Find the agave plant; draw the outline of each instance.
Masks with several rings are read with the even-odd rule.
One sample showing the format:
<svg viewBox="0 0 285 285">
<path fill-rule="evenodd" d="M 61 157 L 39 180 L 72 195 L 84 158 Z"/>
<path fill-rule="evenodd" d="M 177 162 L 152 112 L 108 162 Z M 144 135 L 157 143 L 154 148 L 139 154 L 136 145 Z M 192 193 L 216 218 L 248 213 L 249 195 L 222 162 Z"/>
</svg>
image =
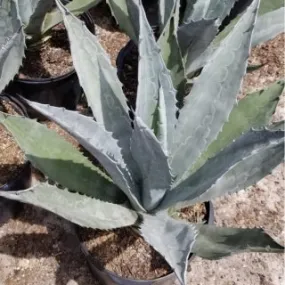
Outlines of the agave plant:
<svg viewBox="0 0 285 285">
<path fill-rule="evenodd" d="M 51 29 L 62 21 L 62 17 L 60 12 L 54 5 L 54 0 L 4 0 L 0 2 L 0 87 L 0 92 L 1 92 L 18 71 L 22 63 L 25 51 L 26 43 L 33 44 L 39 41 L 48 34 Z M 68 1 L 67 7 L 77 15 L 81 14 L 89 9 L 93 6 L 97 5 L 102 0 L 73 0 L 72 2 Z"/>
<path fill-rule="evenodd" d="M 222 195 L 234 193 L 256 182 L 269 173 L 284 159 L 284 122 L 268 125 L 284 87 L 284 81 L 279 81 L 265 89 L 249 95 L 237 103 L 237 95 L 245 72 L 260 0 L 254 0 L 234 28 L 212 55 L 194 84 L 190 94 L 185 96 L 184 107 L 177 109 L 176 91 L 171 78 L 140 2 L 133 0 L 132 5 L 136 8 L 139 21 L 139 83 L 135 110 L 129 109 L 115 70 L 95 35 L 91 34 L 82 22 L 57 0 L 58 7 L 62 13 L 69 37 L 74 65 L 95 118 L 87 117 L 76 112 L 32 102 L 26 101 L 32 107 L 54 121 L 76 138 L 80 144 L 96 158 L 104 169 L 98 168 L 62 137 L 33 120 L 0 113 L 0 121 L 13 135 L 31 163 L 55 183 L 41 182 L 29 189 L 11 192 L 0 192 L 1 196 L 35 205 L 51 211 L 81 226 L 99 229 L 111 229 L 136 225 L 145 240 L 161 254 L 173 269 L 181 284 L 186 284 L 186 272 L 187 262 L 190 252 L 207 259 L 216 259 L 240 252 L 282 252 L 283 248 L 261 229 L 226 228 L 203 224 L 193 224 L 172 218 L 169 214 L 169 208 L 178 209 L 211 200 Z"/>
<path fill-rule="evenodd" d="M 192 80 L 207 62 L 212 54 L 219 46 L 222 40 L 233 28 L 244 11 L 252 2 L 252 0 L 211 0 L 207 1 L 203 0 L 158 0 L 157 15 L 157 22 L 151 24 L 158 26 L 158 44 L 162 51 L 162 55 L 167 67 L 171 72 L 172 79 L 175 87 L 178 91 L 178 100 L 182 105 L 187 83 L 192 83 Z M 252 38 L 251 45 L 253 47 L 263 42 L 273 38 L 278 34 L 284 31 L 284 14 L 285 12 L 283 0 L 261 0 L 258 16 Z M 133 41 L 138 42 L 139 27 L 136 7 L 128 0 L 117 1 L 113 0 L 107 0 L 113 14 L 121 28 L 126 32 Z"/>
</svg>

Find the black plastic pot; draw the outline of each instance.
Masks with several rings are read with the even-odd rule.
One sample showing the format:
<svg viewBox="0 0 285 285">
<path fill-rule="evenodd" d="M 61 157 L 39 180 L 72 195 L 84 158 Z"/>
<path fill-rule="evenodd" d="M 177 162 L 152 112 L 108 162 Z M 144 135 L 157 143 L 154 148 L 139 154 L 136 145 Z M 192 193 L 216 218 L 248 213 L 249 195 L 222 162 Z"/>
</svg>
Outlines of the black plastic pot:
<svg viewBox="0 0 285 285">
<path fill-rule="evenodd" d="M 0 186 L 0 191 L 4 191 L 21 190 L 29 188 L 31 185 L 31 174 L 32 174 L 30 162 L 26 161 L 21 171 L 17 176 L 12 179 L 8 180 L 4 185 Z"/>
<path fill-rule="evenodd" d="M 46 78 L 41 78 L 23 79 L 15 78 L 13 82 L 11 82 L 5 91 L 10 94 L 18 94 L 30 100 L 45 104 L 49 104 L 53 106 L 62 107 L 67 108 L 65 109 L 75 110 L 78 103 L 82 94 L 82 89 L 81 89 L 77 75 L 74 69 L 73 70 L 63 75 L 54 77 Z M 85 13 L 80 17 L 85 23 L 88 29 L 95 35 L 95 29 L 93 19 L 89 13 Z M 43 118 L 39 114 L 27 106 L 28 113 L 32 117 L 38 117 Z"/>
<path fill-rule="evenodd" d="M 26 189 L 31 186 L 32 176 L 32 171 L 30 163 L 26 161 L 21 171 L 17 175 L 10 179 L 4 184 L 0 186 L 0 191 L 8 191 Z M 11 217 L 20 209 L 20 203 L 15 201 L 4 199 L 6 198 L 0 198 L 0 225 L 7 221 Z M 7 94 L 2 93 L 0 96 L 0 100 L 4 100 L 8 102 L 14 109 L 19 115 L 28 117 L 27 111 L 21 102 L 12 96 Z"/>
<path fill-rule="evenodd" d="M 125 59 L 136 46 L 134 42 L 131 39 L 120 51 L 116 59 L 117 72 L 119 79 L 121 79 L 124 66 L 124 63 Z"/>
<path fill-rule="evenodd" d="M 137 285 L 141 284 L 146 285 L 171 285 L 175 284 L 176 278 L 175 274 L 173 272 L 163 277 L 152 280 L 134 280 L 121 277 L 114 273 L 103 268 L 90 254 L 85 246 L 81 242 L 81 249 L 87 260 L 92 273 L 96 279 L 103 285 Z M 207 224 L 214 224 L 214 213 L 213 204 L 210 202 L 206 202 L 205 204 L 207 212 L 205 219 Z M 194 254 L 190 254 L 188 263 L 196 256 Z"/>
</svg>

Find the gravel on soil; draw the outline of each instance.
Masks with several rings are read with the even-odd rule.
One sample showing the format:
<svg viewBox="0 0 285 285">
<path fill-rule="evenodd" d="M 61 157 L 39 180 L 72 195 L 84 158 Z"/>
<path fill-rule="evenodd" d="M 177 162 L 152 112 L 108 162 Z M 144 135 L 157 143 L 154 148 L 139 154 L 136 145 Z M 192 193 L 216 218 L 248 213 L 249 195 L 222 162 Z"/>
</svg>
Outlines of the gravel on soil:
<svg viewBox="0 0 285 285">
<path fill-rule="evenodd" d="M 66 74 L 73 70 L 73 64 L 71 55 L 70 50 L 68 38 L 66 30 L 62 23 L 54 27 L 51 31 L 50 38 L 37 46 L 32 48 L 28 48 L 25 52 L 25 57 L 23 61 L 23 65 L 20 69 L 19 76 L 20 79 L 43 78 L 47 78 L 54 77 Z"/>
</svg>

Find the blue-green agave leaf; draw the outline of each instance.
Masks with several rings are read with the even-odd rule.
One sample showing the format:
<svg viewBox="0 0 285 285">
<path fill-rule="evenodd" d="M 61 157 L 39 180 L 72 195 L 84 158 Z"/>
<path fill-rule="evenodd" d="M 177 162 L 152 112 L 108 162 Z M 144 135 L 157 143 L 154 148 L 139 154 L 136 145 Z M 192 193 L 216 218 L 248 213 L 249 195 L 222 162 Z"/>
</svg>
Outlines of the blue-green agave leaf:
<svg viewBox="0 0 285 285">
<path fill-rule="evenodd" d="M 17 116 L 13 116 L 0 113 L 0 123 L 4 125 L 12 134 L 19 145 L 33 165 L 47 176 L 54 181 L 68 188 L 104 201 L 109 201 L 114 202 L 118 199 L 126 197 L 121 190 L 113 183 L 111 179 L 98 168 L 94 166 L 91 162 L 70 143 L 55 132 L 49 129 L 45 126 L 33 120 Z"/>
<path fill-rule="evenodd" d="M 139 0 L 122 0 L 118 1 L 114 0 L 106 0 L 110 8 L 112 13 L 120 27 L 134 42 L 138 42 L 139 28 L 139 11 L 138 6 Z"/>
<path fill-rule="evenodd" d="M 177 91 L 177 97 L 180 106 L 182 104 L 185 92 L 185 83 L 186 85 L 185 77 L 184 64 L 178 41 L 177 34 L 178 27 L 179 21 L 179 0 L 174 1 L 169 1 L 169 5 L 171 5 L 171 12 L 163 30 L 161 32 L 160 36 L 157 41 L 158 44 L 161 49 L 162 56 L 167 67 L 170 71 L 172 80 L 174 87 Z"/>
<path fill-rule="evenodd" d="M 192 62 L 205 51 L 214 38 L 218 31 L 218 27 L 216 19 L 204 20 L 206 19 L 201 19 L 201 20 L 194 22 L 187 23 L 179 27 L 178 32 L 178 37 L 180 49 L 183 56 L 187 62 Z"/>
<path fill-rule="evenodd" d="M 91 118 L 81 115 L 76 112 L 67 110 L 63 108 L 54 107 L 25 100 L 29 105 L 41 113 L 57 123 L 77 139 L 77 141 L 95 157 L 107 171 L 113 180 L 124 192 L 137 209 L 141 210 L 138 200 L 139 194 L 137 187 L 134 181 L 122 156 L 120 147 L 118 145 L 117 141 L 113 138 L 111 133 L 107 131 L 99 124 Z"/>
<path fill-rule="evenodd" d="M 19 14 L 22 22 L 25 27 L 27 27 L 28 26 L 32 16 L 36 16 L 37 19 L 38 17 L 34 14 L 40 14 L 42 15 L 49 10 L 47 9 L 52 7 L 51 2 L 53 5 L 53 1 L 49 0 L 17 0 L 18 4 Z"/>
<path fill-rule="evenodd" d="M 242 78 L 246 71 L 252 33 L 256 17 L 259 0 L 254 0 L 252 4 L 231 33 L 223 42 L 212 56 L 210 61 L 205 66 L 201 74 L 195 82 L 190 94 L 186 97 L 184 107 L 181 109 L 176 129 L 173 136 L 172 150 L 170 156 L 170 163 L 173 173 L 178 181 L 196 161 L 204 149 L 215 139 L 225 123 L 228 119 L 230 113 L 237 101 L 236 97 L 241 84 Z"/>
<path fill-rule="evenodd" d="M 191 170 L 192 173 L 202 166 L 205 162 L 227 146 L 234 140 L 244 133 L 248 131 L 252 128 L 256 128 L 263 127 L 269 124 L 272 117 L 276 109 L 280 97 L 284 90 L 285 81 L 281 80 L 274 83 L 266 88 L 247 95 L 247 96 L 239 101 L 237 106 L 235 106 L 230 114 L 228 122 L 226 122 L 216 140 L 211 143 L 206 151 L 202 153 L 202 154 Z"/>
<path fill-rule="evenodd" d="M 22 60 L 24 56 L 25 42 L 24 34 L 21 20 L 18 13 L 17 0 L 2 0 L 0 7 L 0 92 L 4 89 L 6 85 L 10 82 L 19 70 Z"/>
<path fill-rule="evenodd" d="M 57 0 L 58 6 L 63 14 L 64 22 L 66 26 L 70 40 L 73 62 L 81 84 L 84 90 L 97 122 L 101 124 L 108 131 L 112 132 L 114 138 L 118 140 L 118 143 L 122 150 L 123 157 L 131 169 L 133 174 L 137 174 L 136 167 L 130 154 L 130 138 L 132 130 L 131 123 L 128 113 L 129 111 L 124 94 L 115 69 L 111 65 L 109 58 L 95 35 L 91 34 L 83 23 L 79 19 L 74 16 Z"/>
<path fill-rule="evenodd" d="M 276 242 L 267 234 L 261 229 L 254 228 L 252 229 L 234 228 L 218 227 L 211 225 L 193 225 L 196 229 L 198 233 L 194 244 L 191 250 L 195 254 L 203 258 L 210 259 L 219 259 L 223 257 L 238 253 L 249 252 L 281 253 L 284 253 L 284 247 Z"/>
<path fill-rule="evenodd" d="M 203 19 L 208 20 L 212 20 L 216 19 L 220 23 L 222 22 L 225 17 L 229 14 L 234 5 L 237 0 L 213 0 L 209 1 L 201 0 L 196 0 L 194 1 L 187 1 L 190 2 L 188 6 L 184 15 L 183 24 L 187 23 L 199 21 Z"/>
<path fill-rule="evenodd" d="M 272 171 L 277 165 L 281 163 L 284 158 L 284 131 L 258 130 L 260 131 L 250 131 L 239 138 L 213 158 L 208 160 L 201 168 L 167 194 L 159 207 L 164 209 L 175 204 L 179 208 L 188 205 L 192 205 L 199 202 L 210 201 L 222 195 L 234 193 L 251 185 L 257 182 Z"/>
<path fill-rule="evenodd" d="M 173 132 L 176 121 L 176 114 L 177 110 L 176 105 L 176 92 L 174 89 L 169 72 L 166 67 L 157 44 L 153 35 L 152 30 L 148 23 L 143 7 L 140 4 L 140 31 L 139 52 L 140 56 L 139 67 L 139 72 L 138 76 L 139 80 L 136 107 L 136 113 L 144 122 L 149 128 L 154 128 L 158 127 L 158 132 L 163 135 L 160 136 L 162 145 L 164 145 L 165 151 L 168 152 L 168 146 L 171 140 L 171 135 Z M 157 124 L 155 116 L 155 110 L 158 104 L 161 124 Z"/>
<path fill-rule="evenodd" d="M 90 106 L 97 121 L 103 125 L 107 130 L 114 131 L 119 131 L 117 130 L 111 130 L 113 124 L 117 126 L 116 122 L 125 120 L 128 125 L 128 109 L 121 85 L 117 77 L 115 68 L 112 67 L 109 59 L 106 53 L 100 44 L 96 36 L 91 33 L 86 27 L 85 24 L 67 10 L 65 6 L 63 6 L 59 0 L 56 0 L 57 4 L 63 15 L 65 25 L 68 32 L 71 48 L 72 56 L 75 68 L 78 74 L 80 82 L 85 92 Z"/>
<path fill-rule="evenodd" d="M 119 195 L 120 191 L 112 182 L 110 178 L 97 168 L 70 143 L 65 140 L 55 132 L 50 130 L 45 126 L 29 119 L 17 116 L 13 116 L 0 113 L 0 121 L 12 134 L 33 165 L 53 180 L 68 188 L 103 200 L 108 199 L 112 199 Z M 105 190 L 101 189 L 103 184 Z M 100 191 L 96 190 L 97 187 Z"/>
<path fill-rule="evenodd" d="M 122 204 L 116 204 L 105 202 L 80 194 L 71 192 L 66 189 L 59 189 L 58 187 L 44 183 L 40 183 L 26 190 L 14 191 L 0 191 L 0 196 L 10 199 L 34 205 L 52 212 L 72 222 L 81 226 L 105 230 L 134 225 L 137 219 L 137 214 L 126 206 Z"/>
<path fill-rule="evenodd" d="M 197 235 L 197 231 L 193 225 L 170 218 L 166 213 L 161 213 L 157 215 L 142 214 L 143 221 L 140 227 L 141 234 L 144 238 L 155 250 L 161 254 L 173 269 L 178 279 L 182 285 L 186 284 L 186 271 L 188 259 Z"/>
<path fill-rule="evenodd" d="M 159 142 L 156 138 L 153 133 L 143 122 L 139 117 L 136 117 L 134 121 L 134 129 L 131 141 L 131 148 L 132 154 L 139 166 L 142 174 L 142 181 L 141 181 L 143 192 L 141 193 L 143 206 L 148 211 L 153 210 L 160 202 L 163 198 L 166 192 L 170 189 L 171 181 L 171 176 L 168 163 L 167 158 L 161 147 Z"/>
</svg>

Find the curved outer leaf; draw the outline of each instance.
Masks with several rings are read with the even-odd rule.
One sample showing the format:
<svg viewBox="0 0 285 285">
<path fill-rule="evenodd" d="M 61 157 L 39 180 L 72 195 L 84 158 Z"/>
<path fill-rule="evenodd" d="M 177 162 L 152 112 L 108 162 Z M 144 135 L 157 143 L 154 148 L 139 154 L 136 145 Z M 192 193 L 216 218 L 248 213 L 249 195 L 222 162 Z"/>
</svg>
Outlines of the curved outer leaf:
<svg viewBox="0 0 285 285">
<path fill-rule="evenodd" d="M 16 0 L 2 0 L 0 7 L 0 92 L 1 92 L 18 71 L 21 64 L 24 56 L 25 43 L 24 34 L 21 21 L 19 17 L 18 12 L 17 4 Z"/>
<path fill-rule="evenodd" d="M 252 32 L 256 17 L 259 0 L 254 0 L 252 4 L 244 15 L 231 34 L 225 39 L 204 68 L 194 85 L 189 96 L 186 97 L 185 104 L 181 111 L 179 116 L 176 130 L 173 135 L 174 139 L 171 154 L 170 164 L 178 181 L 183 175 L 195 162 L 200 155 L 217 136 L 221 130 L 236 102 L 236 97 L 241 84 L 242 78 L 245 73 L 246 69 L 250 46 Z"/>
<path fill-rule="evenodd" d="M 106 230 L 133 225 L 137 219 L 137 214 L 123 205 L 108 203 L 76 193 L 72 193 L 67 190 L 63 190 L 46 183 L 42 183 L 32 187 L 30 189 L 18 191 L 0 191 L 0 196 L 10 199 L 27 203 L 37 206 L 50 211 L 68 220 L 81 226 L 97 229 L 102 229 Z"/>
<path fill-rule="evenodd" d="M 142 121 L 139 117 L 136 117 L 134 124 L 134 129 L 131 141 L 131 150 L 134 158 L 140 167 L 140 170 L 142 174 L 142 188 L 143 190 L 141 194 L 144 208 L 148 211 L 153 210 L 159 203 L 170 188 L 171 182 L 171 176 L 168 164 L 167 157 L 164 153 L 158 141 L 152 132 Z"/>
<path fill-rule="evenodd" d="M 83 87 L 89 103 L 97 121 L 102 124 L 107 129 L 111 127 L 110 114 L 111 110 L 118 115 L 116 116 L 117 121 L 121 114 L 122 120 L 128 121 L 127 111 L 128 109 L 120 83 L 116 75 L 116 71 L 111 65 L 106 53 L 98 41 L 97 37 L 90 32 L 86 27 L 83 22 L 78 19 L 67 10 L 66 7 L 61 4 L 60 0 L 56 0 L 57 4 L 63 15 L 64 21 L 68 34 L 71 46 L 71 50 L 75 68 L 79 76 L 80 82 Z"/>
<path fill-rule="evenodd" d="M 275 110 L 279 100 L 279 97 L 284 90 L 285 80 L 282 81 L 278 81 L 265 89 L 249 94 L 244 98 L 239 101 L 230 114 L 228 122 L 226 122 L 218 136 L 217 139 L 210 144 L 206 152 L 203 153 L 195 164 L 191 172 L 194 172 L 204 164 L 206 160 L 212 157 L 227 146 L 234 140 L 244 133 L 253 128 L 263 127 L 269 124 L 271 118 Z"/>
<path fill-rule="evenodd" d="M 183 207 L 187 205 L 192 205 L 199 202 L 209 201 L 222 195 L 234 193 L 255 183 L 268 174 L 284 159 L 284 131 L 278 131 L 274 132 L 269 130 L 261 131 L 250 131 L 242 136 L 206 163 L 196 172 L 171 191 L 167 193 L 164 199 L 157 210 L 164 209 L 176 204 L 177 208 Z M 183 203 L 177 204 L 179 202 Z"/>
<path fill-rule="evenodd" d="M 267 13 L 262 16 L 258 17 L 257 20 L 252 40 L 252 45 L 253 47 L 259 44 L 269 40 L 273 38 L 279 34 L 285 31 L 284 28 L 285 28 L 284 21 L 285 8 L 284 7 L 279 9 L 272 12 Z"/>
<path fill-rule="evenodd" d="M 191 251 L 197 255 L 203 258 L 210 259 L 217 259 L 237 253 L 244 252 L 259 252 L 276 253 L 280 253 L 284 252 L 284 247 L 275 242 L 274 240 L 261 229 L 253 228 L 255 229 L 232 228 L 218 227 L 211 225 L 193 225 L 198 232 L 196 239 Z"/>
<path fill-rule="evenodd" d="M 178 92 L 177 96 L 180 105 L 182 104 L 185 92 L 185 86 L 186 82 L 185 77 L 184 65 L 179 45 L 177 36 L 177 32 L 179 19 L 179 5 L 180 1 L 178 0 L 169 2 L 172 4 L 170 17 L 169 17 L 163 30 L 157 42 L 161 50 L 162 56 L 167 68 L 170 70 L 171 74 L 172 81 L 175 88 Z"/>
<path fill-rule="evenodd" d="M 94 7 L 99 4 L 103 0 L 72 0 L 72 1 L 68 3 L 65 5 L 70 12 L 77 16 L 87 11 L 91 8 Z M 63 18 L 61 13 L 57 8 L 55 9 L 54 9 L 50 12 L 46 14 L 42 23 L 41 29 L 41 33 L 44 34 L 45 33 L 53 27 L 63 21 Z"/>
<path fill-rule="evenodd" d="M 124 159 L 132 171 L 133 175 L 137 174 L 136 167 L 130 153 L 130 137 L 132 132 L 131 123 L 128 113 L 128 109 L 123 91 L 115 70 L 111 65 L 110 61 L 95 35 L 91 34 L 82 22 L 74 16 L 61 4 L 59 0 L 56 1 L 63 15 L 65 25 L 69 36 L 73 61 L 76 70 L 81 84 L 84 90 L 97 122 L 103 125 L 106 130 L 112 132 L 114 138 L 118 140 Z M 133 178 L 138 179 L 138 177 Z"/>
<path fill-rule="evenodd" d="M 120 201 L 123 195 L 120 189 L 113 184 L 110 178 L 97 168 L 70 143 L 55 132 L 50 130 L 45 126 L 29 119 L 16 116 L 10 116 L 0 113 L 0 121 L 12 134 L 33 165 L 54 181 L 68 188 L 104 201 Z"/>
<path fill-rule="evenodd" d="M 143 120 L 146 125 L 151 128 L 158 123 L 155 120 L 155 110 L 159 104 L 160 119 L 165 122 L 157 127 L 165 129 L 166 140 L 162 140 L 162 145 L 166 146 L 164 151 L 168 152 L 168 146 L 171 140 L 170 136 L 173 132 L 176 121 L 176 114 L 177 110 L 176 105 L 175 93 L 169 72 L 166 67 L 157 44 L 153 35 L 151 27 L 149 25 L 144 11 L 142 5 L 140 5 L 140 34 L 139 49 L 140 55 L 138 79 L 139 79 L 136 106 L 136 114 Z M 163 133 L 163 130 L 159 130 L 160 133 Z"/>
<path fill-rule="evenodd" d="M 155 216 L 151 215 L 143 214 L 143 221 L 140 227 L 140 231 L 145 240 L 157 251 L 162 255 L 171 267 L 172 267 L 180 282 L 180 284 L 186 284 L 186 271 L 188 259 L 189 255 L 191 251 L 197 235 L 197 231 L 195 228 L 195 226 L 184 222 L 175 220 L 166 215 L 167 214 L 160 214 Z M 163 236 L 163 242 L 161 241 Z"/>
<path fill-rule="evenodd" d="M 107 171 L 112 178 L 115 184 L 117 184 L 127 196 L 137 210 L 143 210 L 138 201 L 139 193 L 137 188 L 122 157 L 121 152 L 116 140 L 113 138 L 111 133 L 103 129 L 101 125 L 94 121 L 92 118 L 81 115 L 76 112 L 33 102 L 26 100 L 29 105 L 41 113 L 57 123 L 76 138 L 80 144 L 90 152 L 101 164 Z"/>
</svg>

